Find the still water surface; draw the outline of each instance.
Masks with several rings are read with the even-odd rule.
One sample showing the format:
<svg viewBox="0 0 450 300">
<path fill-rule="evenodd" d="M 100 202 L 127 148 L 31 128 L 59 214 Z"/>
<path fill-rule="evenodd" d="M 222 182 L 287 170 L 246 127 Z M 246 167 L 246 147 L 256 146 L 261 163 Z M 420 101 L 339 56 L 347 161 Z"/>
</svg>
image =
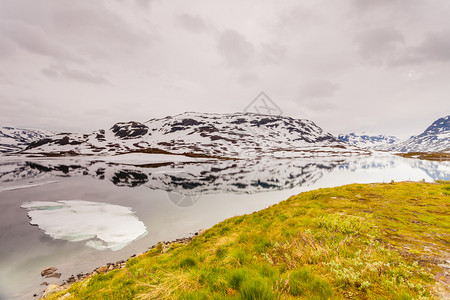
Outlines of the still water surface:
<svg viewBox="0 0 450 300">
<path fill-rule="evenodd" d="M 200 229 L 208 228 L 227 218 L 260 210 L 301 192 L 313 189 L 352 183 L 385 182 L 410 180 L 415 181 L 424 180 L 429 181 L 450 179 L 450 164 L 446 162 L 433 162 L 389 156 L 332 159 L 264 159 L 252 161 L 213 161 L 197 163 L 176 163 L 145 165 L 133 165 L 90 161 L 80 158 L 67 160 L 47 159 L 19 160 L 0 158 L 0 299 L 31 299 L 43 290 L 42 282 L 60 282 L 74 274 L 90 271 L 107 263 L 125 259 L 134 254 L 143 252 L 159 241 L 169 241 L 194 234 Z M 41 270 L 50 266 L 57 267 L 62 279 L 45 279 L 40 276 Z"/>
</svg>

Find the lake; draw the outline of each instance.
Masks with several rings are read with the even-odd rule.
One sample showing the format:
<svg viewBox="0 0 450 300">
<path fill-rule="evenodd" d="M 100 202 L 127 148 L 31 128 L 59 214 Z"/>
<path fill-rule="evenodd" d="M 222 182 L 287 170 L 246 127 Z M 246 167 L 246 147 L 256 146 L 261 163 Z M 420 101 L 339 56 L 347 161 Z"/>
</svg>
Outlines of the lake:
<svg viewBox="0 0 450 300">
<path fill-rule="evenodd" d="M 73 158 L 56 159 L 0 157 L 0 299 L 29 299 L 43 291 L 42 282 L 60 282 L 74 274 L 91 271 L 99 266 L 127 258 L 134 254 L 141 253 L 160 241 L 171 241 L 181 237 L 191 236 L 199 230 L 208 228 L 227 218 L 260 210 L 306 190 L 357 183 L 424 180 L 429 182 L 450 179 L 450 163 L 407 159 L 386 154 L 368 157 L 358 157 L 299 159 L 222 160 L 203 160 L 187 162 L 140 164 Z M 48 279 L 40 276 L 40 271 L 49 266 L 57 267 L 62 275 L 60 279 Z"/>
</svg>

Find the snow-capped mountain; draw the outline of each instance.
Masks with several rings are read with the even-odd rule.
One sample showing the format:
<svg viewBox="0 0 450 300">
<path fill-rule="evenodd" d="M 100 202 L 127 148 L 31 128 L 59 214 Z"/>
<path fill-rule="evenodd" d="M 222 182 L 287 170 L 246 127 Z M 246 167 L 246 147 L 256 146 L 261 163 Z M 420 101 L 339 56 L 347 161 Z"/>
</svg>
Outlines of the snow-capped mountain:
<svg viewBox="0 0 450 300">
<path fill-rule="evenodd" d="M 396 144 L 391 147 L 387 147 L 386 150 L 400 152 L 450 152 L 450 115 L 439 119 L 432 123 L 424 132 L 417 136 L 413 136 L 407 140 Z"/>
<path fill-rule="evenodd" d="M 379 149 L 383 149 L 392 144 L 399 142 L 398 138 L 394 136 L 389 136 L 378 134 L 372 134 L 365 132 L 360 133 L 339 134 L 338 137 L 339 140 L 349 143 L 349 144 L 363 148 L 373 149 L 375 150 Z"/>
<path fill-rule="evenodd" d="M 285 157 L 324 156 L 336 154 L 341 155 L 348 155 L 361 153 L 368 154 L 365 150 L 347 144 L 337 139 L 329 133 L 325 132 L 311 121 L 282 116 L 276 116 L 248 113 L 220 114 L 183 113 L 175 116 L 149 120 L 143 123 L 133 121 L 117 123 L 108 130 L 101 129 L 90 134 L 59 134 L 30 144 L 23 153 L 33 154 L 46 153 L 62 155 L 108 155 L 139 151 L 152 153 L 197 154 L 218 157 L 251 157 L 262 156 Z"/>
<path fill-rule="evenodd" d="M 55 134 L 55 132 L 46 130 L 36 129 L 26 129 L 10 127 L 0 127 L 0 153 L 19 151 L 24 149 L 30 144 L 37 141 Z"/>
</svg>

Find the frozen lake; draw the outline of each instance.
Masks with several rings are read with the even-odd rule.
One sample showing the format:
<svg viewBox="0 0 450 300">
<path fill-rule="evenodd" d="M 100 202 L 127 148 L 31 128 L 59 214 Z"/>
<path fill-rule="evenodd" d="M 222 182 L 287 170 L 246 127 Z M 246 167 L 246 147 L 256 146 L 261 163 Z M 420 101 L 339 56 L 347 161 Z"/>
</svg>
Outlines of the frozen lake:
<svg viewBox="0 0 450 300">
<path fill-rule="evenodd" d="M 160 241 L 169 241 L 190 235 L 230 217 L 254 212 L 286 199 L 290 196 L 312 189 L 355 183 L 402 181 L 450 179 L 450 162 L 431 162 L 386 155 L 354 158 L 274 159 L 224 161 L 192 160 L 169 163 L 163 160 L 149 164 L 133 161 L 109 160 L 105 161 L 82 158 L 64 159 L 19 159 L 0 157 L 0 299 L 29 299 L 44 289 L 42 282 L 60 282 L 74 274 L 90 271 L 107 263 L 125 259 L 134 254 L 146 251 L 150 247 Z M 62 275 L 60 279 L 47 279 L 40 276 L 40 271 L 49 266 L 57 267 Z"/>
</svg>

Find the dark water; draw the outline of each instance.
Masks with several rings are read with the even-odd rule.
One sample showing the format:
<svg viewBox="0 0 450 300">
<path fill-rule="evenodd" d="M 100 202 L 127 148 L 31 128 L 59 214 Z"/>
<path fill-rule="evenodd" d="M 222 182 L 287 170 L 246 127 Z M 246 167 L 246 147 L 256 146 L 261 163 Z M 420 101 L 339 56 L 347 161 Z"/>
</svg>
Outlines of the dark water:
<svg viewBox="0 0 450 300">
<path fill-rule="evenodd" d="M 207 228 L 227 218 L 259 210 L 306 190 L 352 183 L 383 182 L 410 180 L 450 180 L 450 164 L 446 162 L 431 162 L 387 156 L 381 157 L 329 159 L 268 159 L 253 161 L 231 161 L 137 166 L 88 161 L 83 159 L 63 160 L 14 160 L 0 157 L 0 299 L 32 299 L 34 293 L 39 294 L 43 289 L 42 282 L 59 282 L 73 274 L 90 271 L 109 262 L 114 262 L 144 251 L 159 241 L 168 241 L 191 235 L 200 229 Z M 45 279 L 40 276 L 41 270 L 50 266 L 57 267 L 62 274 L 61 279 Z"/>
</svg>

